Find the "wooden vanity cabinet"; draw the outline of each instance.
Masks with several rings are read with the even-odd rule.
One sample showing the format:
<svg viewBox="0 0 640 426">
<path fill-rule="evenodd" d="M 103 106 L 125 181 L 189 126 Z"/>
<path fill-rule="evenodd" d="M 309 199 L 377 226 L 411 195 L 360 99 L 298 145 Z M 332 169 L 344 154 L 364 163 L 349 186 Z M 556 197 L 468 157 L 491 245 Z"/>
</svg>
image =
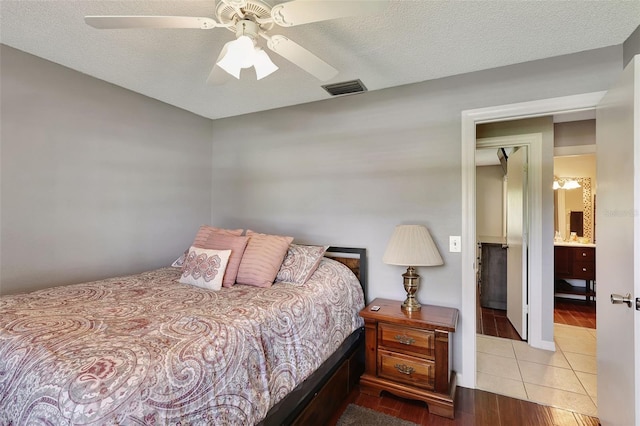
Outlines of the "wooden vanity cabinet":
<svg viewBox="0 0 640 426">
<path fill-rule="evenodd" d="M 594 285 L 595 279 L 595 247 L 569 246 L 554 246 L 555 278 L 555 295 L 578 295 L 585 296 L 586 302 L 595 301 L 595 289 Z M 586 287 L 574 286 L 567 282 L 566 279 L 578 279 L 586 281 Z"/>
</svg>

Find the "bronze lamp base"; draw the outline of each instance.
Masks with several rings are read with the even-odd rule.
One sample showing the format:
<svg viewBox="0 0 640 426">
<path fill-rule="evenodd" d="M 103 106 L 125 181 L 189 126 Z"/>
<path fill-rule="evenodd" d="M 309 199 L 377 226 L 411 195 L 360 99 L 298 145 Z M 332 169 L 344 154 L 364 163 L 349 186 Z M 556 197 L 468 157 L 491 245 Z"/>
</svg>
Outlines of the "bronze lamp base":
<svg viewBox="0 0 640 426">
<path fill-rule="evenodd" d="M 402 275 L 404 279 L 403 282 L 406 293 L 407 291 L 407 296 L 406 300 L 402 303 L 402 310 L 408 312 L 413 312 L 420 311 L 421 306 L 415 297 L 415 293 L 417 292 L 419 280 L 420 276 L 416 272 L 414 267 L 409 266 L 406 272 Z"/>
</svg>

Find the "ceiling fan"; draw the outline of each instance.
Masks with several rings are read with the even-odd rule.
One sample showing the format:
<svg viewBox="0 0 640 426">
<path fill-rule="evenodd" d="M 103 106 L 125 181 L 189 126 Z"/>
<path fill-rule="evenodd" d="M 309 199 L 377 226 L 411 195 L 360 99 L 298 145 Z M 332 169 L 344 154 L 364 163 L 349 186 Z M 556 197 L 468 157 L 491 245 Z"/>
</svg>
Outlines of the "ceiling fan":
<svg viewBox="0 0 640 426">
<path fill-rule="evenodd" d="M 240 79 L 240 69 L 255 67 L 257 80 L 265 77 L 278 69 L 258 43 L 260 37 L 265 39 L 270 50 L 288 60 L 310 74 L 322 81 L 329 80 L 338 74 L 338 70 L 308 50 L 283 35 L 270 34 L 274 26 L 288 27 L 349 16 L 355 16 L 380 10 L 385 4 L 385 0 L 294 0 L 272 6 L 260 0 L 220 0 L 215 11 L 216 19 L 204 17 L 166 16 L 85 16 L 85 22 L 92 27 L 100 29 L 167 28 L 180 28 L 203 29 L 225 28 L 236 33 L 236 39 L 225 44 L 207 80 L 211 84 L 221 84 L 228 74 Z"/>
</svg>

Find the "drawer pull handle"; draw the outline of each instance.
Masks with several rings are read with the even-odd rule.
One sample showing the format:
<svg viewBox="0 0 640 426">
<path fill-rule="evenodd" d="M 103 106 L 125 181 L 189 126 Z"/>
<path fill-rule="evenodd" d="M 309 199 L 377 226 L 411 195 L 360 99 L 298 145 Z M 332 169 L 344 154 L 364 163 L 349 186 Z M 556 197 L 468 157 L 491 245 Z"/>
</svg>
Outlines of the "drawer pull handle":
<svg viewBox="0 0 640 426">
<path fill-rule="evenodd" d="M 587 255 L 584 251 L 582 254 L 583 257 L 586 257 Z"/>
<path fill-rule="evenodd" d="M 410 375 L 415 371 L 413 367 L 408 366 L 404 364 L 395 364 L 395 366 L 394 366 L 398 371 L 399 372 L 406 375 Z"/>
<path fill-rule="evenodd" d="M 586 272 L 587 270 L 587 268 L 583 268 L 585 267 L 582 268 L 583 272 Z"/>
<path fill-rule="evenodd" d="M 409 345 L 413 345 L 411 344 L 415 343 L 415 339 L 402 335 L 395 335 L 395 340 L 402 344 Z"/>
</svg>

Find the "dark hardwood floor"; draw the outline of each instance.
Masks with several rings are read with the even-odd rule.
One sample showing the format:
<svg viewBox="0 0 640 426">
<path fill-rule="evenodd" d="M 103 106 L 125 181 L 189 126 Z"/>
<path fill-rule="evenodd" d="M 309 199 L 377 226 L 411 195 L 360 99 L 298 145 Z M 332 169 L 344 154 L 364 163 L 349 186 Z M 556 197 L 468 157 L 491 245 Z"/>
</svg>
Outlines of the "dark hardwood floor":
<svg viewBox="0 0 640 426">
<path fill-rule="evenodd" d="M 596 329 L 596 308 L 595 303 L 589 303 L 579 300 L 556 298 L 554 306 L 554 323 L 570 325 Z M 477 333 L 496 337 L 507 338 L 515 340 L 522 340 L 506 316 L 506 311 L 481 307 L 478 302 L 476 307 L 477 313 Z"/>
<path fill-rule="evenodd" d="M 596 329 L 596 307 L 595 303 L 587 303 L 583 301 L 573 301 L 566 299 L 556 298 L 554 308 L 554 323 L 570 325 Z"/>
<path fill-rule="evenodd" d="M 566 410 L 545 406 L 484 391 L 458 387 L 456 401 L 455 416 L 453 420 L 430 414 L 426 405 L 422 402 L 405 399 L 384 392 L 380 398 L 361 393 L 358 388 L 354 389 L 343 404 L 330 421 L 328 425 L 335 425 L 349 403 L 352 403 L 422 425 L 451 425 L 498 426 L 543 426 L 550 425 L 563 426 L 567 425 L 576 426 L 599 425 L 598 419 Z"/>
<path fill-rule="evenodd" d="M 506 316 L 506 311 L 502 310 L 486 308 L 481 308 L 477 310 L 479 317 L 479 326 L 476 333 L 480 334 L 516 340 L 522 340 L 519 335 Z"/>
</svg>

